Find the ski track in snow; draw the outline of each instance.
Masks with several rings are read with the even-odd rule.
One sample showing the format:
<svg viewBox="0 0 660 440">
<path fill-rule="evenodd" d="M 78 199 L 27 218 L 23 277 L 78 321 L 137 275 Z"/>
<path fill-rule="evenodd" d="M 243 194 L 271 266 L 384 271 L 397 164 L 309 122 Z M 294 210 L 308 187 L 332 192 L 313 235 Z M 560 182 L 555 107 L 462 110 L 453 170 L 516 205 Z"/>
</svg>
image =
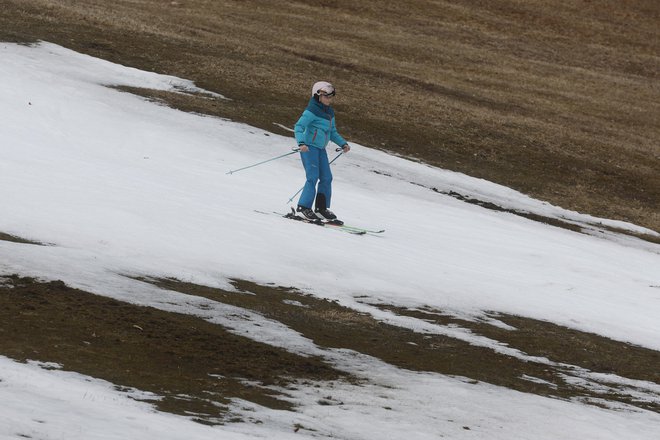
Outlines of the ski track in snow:
<svg viewBox="0 0 660 440">
<path fill-rule="evenodd" d="M 136 304 L 200 316 L 240 334 L 302 354 L 323 356 L 340 368 L 371 380 L 363 386 L 332 382 L 319 388 L 300 386 L 285 391 L 299 406 L 296 412 L 273 411 L 235 400 L 233 410 L 242 416 L 263 422 L 210 428 L 173 415 L 157 413 L 149 404 L 133 401 L 103 381 L 0 358 L 1 438 L 160 438 L 232 438 L 289 438 L 294 423 L 318 430 L 297 432 L 298 437 L 371 438 L 483 438 L 502 439 L 599 438 L 653 438 L 660 427 L 660 416 L 646 411 L 615 411 L 515 392 L 486 384 L 470 384 L 460 378 L 399 370 L 370 357 L 343 350 L 325 350 L 283 325 L 246 310 L 162 289 L 131 279 L 127 275 L 173 278 L 232 290 L 231 277 L 292 287 L 370 314 L 385 322 L 421 332 L 447 335 L 524 360 L 553 364 L 460 328 L 442 326 L 381 310 L 358 300 L 414 308 L 428 306 L 469 319 L 491 310 L 542 319 L 660 350 L 660 246 L 605 231 L 594 238 L 467 204 L 429 190 L 452 191 L 510 208 L 585 225 L 600 223 L 641 233 L 658 234 L 630 224 L 597 218 L 557 208 L 496 184 L 420 164 L 353 144 L 353 150 L 335 163 L 334 209 L 352 224 L 388 230 L 382 237 L 352 236 L 253 213 L 254 209 L 285 211 L 287 199 L 300 187 L 305 177 L 296 155 L 230 176 L 225 172 L 287 152 L 294 141 L 242 124 L 179 112 L 106 87 L 122 85 L 180 92 L 205 93 L 189 81 L 128 68 L 82 55 L 46 42 L 31 47 L 0 43 L 0 130 L 4 138 L 0 163 L 1 231 L 52 245 L 38 246 L 0 241 L 0 274 L 16 273 L 48 280 L 61 279 L 71 286 Z M 610 384 L 642 400 L 658 402 L 659 385 L 573 368 L 566 380 L 606 393 Z M 315 402 L 332 395 L 327 406 Z"/>
</svg>

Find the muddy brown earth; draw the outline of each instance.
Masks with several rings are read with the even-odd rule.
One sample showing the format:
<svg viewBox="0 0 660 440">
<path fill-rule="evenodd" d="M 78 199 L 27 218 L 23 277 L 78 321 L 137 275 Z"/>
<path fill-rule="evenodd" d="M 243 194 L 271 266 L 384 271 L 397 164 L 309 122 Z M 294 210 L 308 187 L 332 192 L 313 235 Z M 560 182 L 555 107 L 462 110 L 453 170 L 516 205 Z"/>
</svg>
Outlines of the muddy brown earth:
<svg viewBox="0 0 660 440">
<path fill-rule="evenodd" d="M 196 317 L 165 312 L 153 308 L 137 306 L 70 288 L 60 281 L 44 283 L 28 278 L 10 276 L 0 278 L 0 354 L 20 361 L 33 360 L 55 362 L 65 369 L 106 380 L 120 387 L 128 387 L 155 393 L 164 399 L 156 402 L 158 409 L 188 416 L 193 415 L 199 420 L 210 423 L 224 421 L 228 398 L 242 398 L 274 409 L 291 409 L 291 404 L 278 398 L 278 394 L 261 387 L 272 385 L 285 386 L 294 381 L 324 381 L 348 377 L 319 359 L 303 357 L 236 335 Z"/>
<path fill-rule="evenodd" d="M 6 233 L 0 232 L 0 240 L 5 241 L 7 241 L 17 243 L 27 244 L 40 245 L 44 245 L 41 243 L 39 243 L 32 241 L 19 237 L 12 235 Z"/>
<path fill-rule="evenodd" d="M 338 127 L 349 140 L 497 182 L 560 206 L 603 217 L 627 220 L 660 232 L 660 90 L 657 86 L 660 75 L 660 3 L 653 0 L 610 1 L 606 0 L 454 1 L 422 2 L 411 0 L 393 2 L 359 1 L 219 1 L 192 0 L 165 2 L 153 0 L 110 2 L 102 0 L 0 0 L 0 41 L 31 42 L 44 39 L 78 51 L 126 65 L 192 79 L 201 87 L 226 95 L 230 100 L 141 92 L 154 95 L 178 108 L 229 118 L 290 136 L 275 124 L 291 127 L 305 105 L 310 85 L 318 79 L 330 79 L 338 86 Z"/>
<path fill-rule="evenodd" d="M 164 397 L 153 403 L 161 410 L 191 416 L 197 421 L 214 424 L 240 420 L 227 409 L 231 398 L 240 398 L 279 410 L 295 410 L 295 406 L 267 386 L 275 385 L 282 389 L 291 384 L 312 384 L 338 380 L 354 383 L 370 380 L 337 369 L 327 359 L 301 356 L 235 334 L 222 327 L 197 317 L 129 304 L 67 287 L 62 281 L 46 282 L 15 276 L 5 276 L 0 279 L 0 354 L 19 361 L 34 360 L 57 363 L 64 369 L 107 380 L 120 388 L 137 388 Z M 609 373 L 632 379 L 660 383 L 660 353 L 549 323 L 514 316 L 496 315 L 497 320 L 511 326 L 508 330 L 488 322 L 461 320 L 436 310 L 410 310 L 389 306 L 377 306 L 398 315 L 413 317 L 442 325 L 458 326 L 503 343 L 528 355 L 545 357 L 548 361 L 538 362 L 504 354 L 447 336 L 421 333 L 381 322 L 366 314 L 286 288 L 260 285 L 238 280 L 233 281 L 237 291 L 228 291 L 167 279 L 142 278 L 142 282 L 250 310 L 281 323 L 305 336 L 324 349 L 339 348 L 357 351 L 404 369 L 434 372 L 468 378 L 474 383 L 485 382 L 524 392 L 565 399 L 579 399 L 602 406 L 603 401 L 621 402 L 660 413 L 660 407 L 655 403 L 638 399 L 627 390 L 611 383 L 607 393 L 566 380 L 576 367 L 599 373 Z"/>
</svg>

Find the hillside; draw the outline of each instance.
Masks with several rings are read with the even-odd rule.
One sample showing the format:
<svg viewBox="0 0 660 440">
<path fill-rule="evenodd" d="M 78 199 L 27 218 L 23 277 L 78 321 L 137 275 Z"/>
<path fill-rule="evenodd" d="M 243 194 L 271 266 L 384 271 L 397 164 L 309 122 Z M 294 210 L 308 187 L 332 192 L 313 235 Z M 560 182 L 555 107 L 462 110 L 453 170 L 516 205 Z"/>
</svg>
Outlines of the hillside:
<svg viewBox="0 0 660 440">
<path fill-rule="evenodd" d="M 125 91 L 143 89 L 219 102 L 227 99 L 202 89 L 189 80 L 121 66 L 46 42 L 33 45 L 0 43 L 0 122 L 4 140 L 0 165 L 0 359 L 0 438 L 185 439 L 325 438 L 330 439 L 434 438 L 549 439 L 655 439 L 660 421 L 659 245 L 635 235 L 657 239 L 658 234 L 633 224 L 568 211 L 491 182 L 398 157 L 355 143 L 353 150 L 335 162 L 335 210 L 354 225 L 386 230 L 380 234 L 357 235 L 288 220 L 271 212 L 287 210 L 287 199 L 304 180 L 298 157 L 292 156 L 230 176 L 227 171 L 290 151 L 291 138 L 221 118 L 184 112 Z"/>
<path fill-rule="evenodd" d="M 225 117 L 286 135 L 275 123 L 290 127 L 303 106 L 311 83 L 321 78 L 333 80 L 339 90 L 339 125 L 350 140 L 509 186 L 537 198 L 584 213 L 632 222 L 659 231 L 660 227 L 660 136 L 659 41 L 660 4 L 653 0 L 615 1 L 601 0 L 525 1 L 348 1 L 146 1 L 0 0 L 0 40 L 22 42 L 44 40 L 121 64 L 182 77 L 231 99 L 210 101 L 197 97 L 144 92 L 184 109 Z"/>
</svg>

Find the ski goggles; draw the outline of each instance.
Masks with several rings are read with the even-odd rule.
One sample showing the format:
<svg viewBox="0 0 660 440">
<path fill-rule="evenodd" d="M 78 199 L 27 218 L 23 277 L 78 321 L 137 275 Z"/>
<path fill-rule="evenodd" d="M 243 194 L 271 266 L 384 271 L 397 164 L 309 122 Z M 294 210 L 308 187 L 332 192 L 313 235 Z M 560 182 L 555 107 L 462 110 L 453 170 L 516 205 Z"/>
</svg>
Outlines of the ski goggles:
<svg viewBox="0 0 660 440">
<path fill-rule="evenodd" d="M 336 92 L 333 88 L 332 92 L 329 93 L 325 91 L 319 91 L 319 95 L 321 96 L 332 97 L 336 96 Z"/>
</svg>

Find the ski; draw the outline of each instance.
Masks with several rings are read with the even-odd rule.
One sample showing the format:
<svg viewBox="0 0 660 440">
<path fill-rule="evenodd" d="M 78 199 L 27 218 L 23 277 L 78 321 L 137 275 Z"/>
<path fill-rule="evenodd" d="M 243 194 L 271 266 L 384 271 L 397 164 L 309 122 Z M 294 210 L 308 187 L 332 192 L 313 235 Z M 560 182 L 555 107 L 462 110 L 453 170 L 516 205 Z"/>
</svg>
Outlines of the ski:
<svg viewBox="0 0 660 440">
<path fill-rule="evenodd" d="M 293 220 L 315 225 L 332 228 L 345 232 L 356 235 L 364 235 L 367 233 L 362 231 L 350 229 L 345 229 L 343 226 L 343 222 L 336 220 L 331 221 L 327 220 L 311 220 L 298 215 L 296 213 L 294 208 L 291 208 L 291 212 L 283 215 L 281 214 L 284 218 L 292 219 Z"/>
<path fill-rule="evenodd" d="M 344 232 L 355 235 L 364 235 L 367 233 L 362 231 L 349 229 L 344 229 L 343 226 L 336 222 L 329 222 L 320 220 L 316 221 L 310 220 L 295 214 L 295 211 L 292 207 L 292 212 L 286 214 L 279 212 L 267 212 L 263 211 L 255 210 L 255 212 L 263 214 L 267 214 L 276 215 L 280 217 L 318 226 L 335 229 L 339 231 Z"/>
<path fill-rule="evenodd" d="M 287 213 L 275 212 L 268 212 L 255 210 L 256 213 L 275 215 L 301 222 L 320 226 L 337 230 L 343 232 L 355 235 L 380 234 L 384 232 L 384 230 L 373 230 L 361 228 L 353 226 L 345 225 L 340 221 L 328 221 L 320 220 L 316 221 L 307 219 L 296 214 L 294 208 L 291 208 L 291 212 Z"/>
<path fill-rule="evenodd" d="M 340 226 L 342 227 L 342 229 L 352 230 L 357 231 L 363 232 L 367 234 L 371 234 L 376 235 L 384 233 L 385 231 L 384 229 L 378 230 L 367 229 L 359 227 L 344 224 Z"/>
<path fill-rule="evenodd" d="M 320 223 L 324 226 L 337 228 L 347 232 L 361 235 L 368 234 L 381 234 L 385 232 L 385 229 L 379 230 L 375 230 L 358 227 L 344 224 L 342 220 L 326 221 L 321 220 L 318 222 L 306 219 L 297 215 L 295 209 L 291 207 L 291 213 L 283 215 L 288 218 L 293 218 L 308 222 L 317 224 Z"/>
</svg>

